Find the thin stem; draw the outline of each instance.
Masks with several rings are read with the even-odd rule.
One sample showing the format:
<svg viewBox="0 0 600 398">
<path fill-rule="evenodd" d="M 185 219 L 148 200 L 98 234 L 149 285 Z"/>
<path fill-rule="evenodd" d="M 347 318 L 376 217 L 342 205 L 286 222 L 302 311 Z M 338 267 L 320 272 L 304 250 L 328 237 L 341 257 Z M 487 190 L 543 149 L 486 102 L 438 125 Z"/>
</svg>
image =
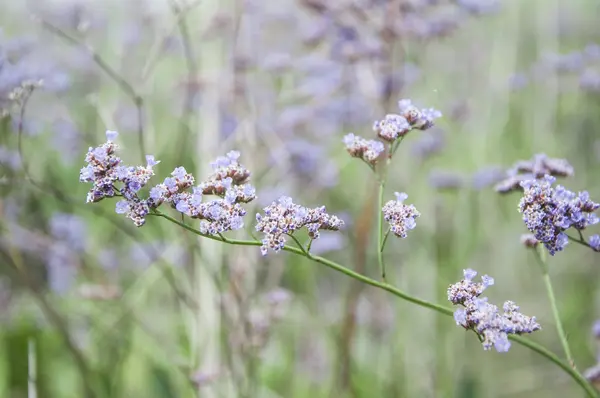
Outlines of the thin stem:
<svg viewBox="0 0 600 398">
<path fill-rule="evenodd" d="M 377 238 L 378 246 L 379 250 L 377 252 L 378 262 L 383 282 L 386 282 L 386 273 L 385 264 L 383 258 L 383 215 L 382 210 L 384 198 L 385 178 L 383 177 L 379 184 L 379 194 L 377 212 L 378 210 L 377 219 Z"/>
<path fill-rule="evenodd" d="M 580 239 L 571 236 L 567 234 L 568 239 L 579 244 L 589 248 L 591 248 L 591 247 L 588 242 L 585 241 L 582 236 Z M 580 233 L 581 235 L 581 232 Z"/>
<path fill-rule="evenodd" d="M 387 232 L 386 232 L 381 245 L 380 250 L 382 253 L 384 250 L 384 248 L 388 238 L 391 231 L 391 228 L 388 228 Z"/>
<path fill-rule="evenodd" d="M 309 253 L 305 253 L 298 248 L 286 245 L 282 250 L 303 256 L 346 275 L 354 279 L 386 291 L 409 302 L 416 304 L 422 307 L 428 308 L 445 315 L 452 316 L 454 311 L 449 308 L 417 298 L 386 283 L 379 282 L 345 267 L 337 263 L 319 256 L 315 256 Z M 597 392 L 578 371 L 562 360 L 556 355 L 537 343 L 518 335 L 509 335 L 510 339 L 536 352 L 557 365 L 567 373 L 584 389 L 589 397 L 595 398 L 599 396 Z M 236 245 L 247 246 L 262 246 L 261 241 L 242 240 L 226 238 L 221 236 L 207 235 L 155 209 L 154 212 L 149 214 L 164 218 L 180 226 L 197 235 L 210 239 Z"/>
<path fill-rule="evenodd" d="M 536 255 L 541 267 L 545 286 L 552 310 L 558 334 L 567 359 L 571 366 L 575 369 L 575 364 L 562 323 L 559 313 L 551 281 L 547 262 L 546 253 L 543 248 L 539 247 L 536 251 Z"/>
<path fill-rule="evenodd" d="M 300 250 L 306 255 L 308 254 L 308 253 L 301 243 L 294 235 L 290 234 L 288 234 L 294 241 L 297 245 Z"/>
</svg>

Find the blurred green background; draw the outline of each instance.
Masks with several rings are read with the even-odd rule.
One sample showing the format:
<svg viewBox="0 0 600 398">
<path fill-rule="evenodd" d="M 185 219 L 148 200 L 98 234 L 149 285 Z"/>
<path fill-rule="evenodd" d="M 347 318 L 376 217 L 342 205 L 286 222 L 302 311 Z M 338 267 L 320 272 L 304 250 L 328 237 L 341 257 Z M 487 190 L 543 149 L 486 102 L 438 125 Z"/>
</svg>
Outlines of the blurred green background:
<svg viewBox="0 0 600 398">
<path fill-rule="evenodd" d="M 439 109 L 444 115 L 433 130 L 412 132 L 402 144 L 392 166 L 386 199 L 403 190 L 422 215 L 406 240 L 390 240 L 385 253 L 390 283 L 419 297 L 446 305 L 446 286 L 459 280 L 465 267 L 497 279 L 489 294 L 491 301 L 516 300 L 525 314 L 535 315 L 544 329 L 529 337 L 563 356 L 537 264 L 518 239 L 526 231 L 516 208 L 520 194 L 498 195 L 491 185 L 498 172 L 539 152 L 571 161 L 576 176 L 561 182 L 571 190 L 589 190 L 592 198 L 600 199 L 600 59 L 599 2 L 590 0 L 422 1 L 170 1 L 4 1 L 0 1 L 0 107 L 8 114 L 0 120 L 0 396 L 71 397 L 578 397 L 583 392 L 564 372 L 535 353 L 515 344 L 507 354 L 483 351 L 475 336 L 456 326 L 453 319 L 410 304 L 287 252 L 262 257 L 257 247 L 236 247 L 206 242 L 161 219 L 152 218 L 140 229 L 114 211 L 115 200 L 85 205 L 88 186 L 77 181 L 87 147 L 102 144 L 107 129 L 120 131 L 121 156 L 128 164 L 139 164 L 146 152 L 161 160 L 151 184 L 157 184 L 177 166 L 183 166 L 200 181 L 210 174 L 209 162 L 230 150 L 239 149 L 260 198 L 248 207 L 247 230 L 252 231 L 254 214 L 283 193 L 308 207 L 324 206 L 347 221 L 342 233 L 326 232 L 314 245 L 315 252 L 377 279 L 375 179 L 368 167 L 347 155 L 341 140 L 348 131 L 372 139 L 371 123 L 396 110 L 397 100 L 410 97 L 417 105 Z M 598 254 L 572 244 L 549 261 L 560 311 L 579 370 L 595 365 L 596 347 L 590 328 L 600 311 Z M 27 79 L 44 79 L 43 87 L 34 91 L 24 107 L 9 100 L 9 93 Z M 240 230 L 231 236 L 249 237 Z"/>
</svg>

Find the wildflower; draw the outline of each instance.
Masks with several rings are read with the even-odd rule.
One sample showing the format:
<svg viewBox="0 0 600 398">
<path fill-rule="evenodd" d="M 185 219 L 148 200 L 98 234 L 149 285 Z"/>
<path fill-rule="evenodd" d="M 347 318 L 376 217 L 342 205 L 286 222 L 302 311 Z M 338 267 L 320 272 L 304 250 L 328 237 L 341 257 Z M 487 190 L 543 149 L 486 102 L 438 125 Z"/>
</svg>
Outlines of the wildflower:
<svg viewBox="0 0 600 398">
<path fill-rule="evenodd" d="M 462 326 L 466 329 L 475 331 L 482 342 L 484 350 L 489 350 L 493 347 L 499 352 L 508 352 L 510 345 L 508 334 L 516 334 L 531 333 L 541 328 L 536 321 L 535 317 L 529 317 L 519 312 L 519 308 L 513 301 L 505 301 L 501 312 L 495 305 L 489 303 L 487 297 L 479 298 L 485 289 L 494 284 L 494 279 L 486 275 L 481 278 L 481 282 L 473 282 L 477 272 L 471 269 L 463 270 L 464 278 L 448 288 L 448 300 L 454 304 L 463 306 L 455 311 L 454 318 L 457 324 Z"/>
<path fill-rule="evenodd" d="M 416 223 L 415 219 L 420 216 L 420 214 L 413 205 L 407 205 L 402 202 L 407 199 L 408 195 L 405 193 L 401 193 L 395 192 L 396 200 L 392 200 L 387 202 L 382 209 L 384 218 L 390 225 L 390 231 L 400 238 L 406 238 L 408 230 L 414 229 L 416 227 Z"/>
<path fill-rule="evenodd" d="M 405 117 L 395 114 L 387 114 L 384 119 L 380 121 L 376 121 L 373 126 L 373 130 L 377 133 L 378 137 L 388 142 L 393 142 L 397 139 L 406 135 L 412 128 L 408 121 Z"/>
<path fill-rule="evenodd" d="M 237 162 L 240 152 L 232 151 L 225 156 L 219 157 L 211 164 L 214 172 L 209 179 L 198 186 L 193 186 L 195 179 L 184 167 L 176 167 L 168 178 L 150 189 L 148 198 L 140 198 L 139 193 L 154 174 L 153 167 L 160 163 L 151 155 L 146 155 L 146 166 L 133 167 L 122 165 L 121 159 L 116 156 L 117 146 L 114 142 L 118 135 L 116 131 L 106 131 L 107 142 L 100 147 L 90 148 L 86 157 L 87 166 L 80 170 L 80 181 L 94 184 L 88 195 L 88 202 L 96 202 L 107 197 L 119 196 L 123 199 L 116 203 L 115 212 L 124 215 L 132 220 L 136 226 L 144 225 L 146 217 L 152 209 L 156 209 L 164 203 L 168 203 L 179 212 L 201 221 L 200 228 L 201 233 L 213 235 L 244 227 L 243 218 L 247 211 L 241 207 L 240 203 L 247 203 L 256 198 L 255 189 L 248 182 L 251 173 Z M 203 195 L 214 195 L 220 197 L 203 203 Z"/>
<path fill-rule="evenodd" d="M 524 195 L 519 204 L 519 210 L 523 215 L 523 220 L 528 230 L 533 233 L 536 239 L 543 243 L 550 253 L 552 255 L 561 250 L 568 244 L 568 238 L 564 231 L 570 228 L 582 230 L 588 226 L 598 223 L 599 219 L 593 212 L 599 208 L 600 204 L 591 201 L 587 192 L 580 192 L 576 194 L 560 186 L 552 188 L 555 178 L 547 174 L 542 180 L 528 180 L 520 183 L 524 190 Z"/>
<path fill-rule="evenodd" d="M 426 130 L 434 126 L 434 120 L 442 116 L 441 112 L 432 108 L 419 109 L 413 105 L 411 99 L 403 99 L 398 102 L 398 106 L 400 111 L 400 115 L 405 118 L 412 127 L 421 130 Z"/>
<path fill-rule="evenodd" d="M 193 177 L 187 174 L 183 168 L 176 169 L 171 175 L 176 179 L 167 181 L 151 190 L 150 194 L 151 200 L 160 200 L 170 202 L 176 210 L 193 218 L 200 219 L 200 231 L 205 234 L 213 235 L 222 233 L 227 231 L 241 229 L 244 225 L 243 218 L 246 214 L 246 210 L 239 204 L 250 202 L 256 198 L 255 188 L 248 183 L 250 176 L 250 171 L 237 162 L 241 154 L 237 151 L 231 151 L 225 156 L 221 156 L 211 163 L 214 172 L 208 179 L 192 189 L 192 193 L 186 191 L 193 183 Z M 212 195 L 220 197 L 207 202 L 203 202 L 203 197 Z"/>
<path fill-rule="evenodd" d="M 337 231 L 344 225 L 343 221 L 336 216 L 327 214 L 324 206 L 311 209 L 293 203 L 290 197 L 282 196 L 275 202 L 263 209 L 265 215 L 257 214 L 256 217 L 257 223 L 256 230 L 266 235 L 262 241 L 261 252 L 265 256 L 269 249 L 279 252 L 285 245 L 286 239 L 285 235 L 290 235 L 304 227 L 308 230 L 309 238 L 313 240 L 318 239 L 320 235 L 320 230 L 330 230 Z"/>
<path fill-rule="evenodd" d="M 574 174 L 574 170 L 567 160 L 551 158 L 544 154 L 537 154 L 530 160 L 516 162 L 507 172 L 506 177 L 495 186 L 495 190 L 500 193 L 507 193 L 522 189 L 521 182 L 532 179 L 538 179 L 542 178 L 546 175 L 550 175 L 556 177 L 569 177 Z"/>
<path fill-rule="evenodd" d="M 353 157 L 357 157 L 370 164 L 374 165 L 385 148 L 383 143 L 373 140 L 367 140 L 351 133 L 344 136 L 343 141 L 349 154 Z"/>
</svg>

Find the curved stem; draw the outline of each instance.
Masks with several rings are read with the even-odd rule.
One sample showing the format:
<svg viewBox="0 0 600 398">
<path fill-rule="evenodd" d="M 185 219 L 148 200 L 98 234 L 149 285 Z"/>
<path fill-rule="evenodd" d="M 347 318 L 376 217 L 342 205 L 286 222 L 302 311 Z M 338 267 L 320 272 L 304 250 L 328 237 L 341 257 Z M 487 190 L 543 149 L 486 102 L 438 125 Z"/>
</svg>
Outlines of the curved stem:
<svg viewBox="0 0 600 398">
<path fill-rule="evenodd" d="M 562 323 L 558 309 L 550 277 L 545 250 L 539 246 L 536 252 L 536 256 L 540 264 L 542 270 L 543 278 L 548 297 L 552 310 L 558 334 L 567 359 L 571 366 L 575 369 L 575 364 Z"/>
<path fill-rule="evenodd" d="M 303 256 L 364 283 L 384 290 L 400 298 L 423 307 L 428 308 L 445 315 L 453 316 L 453 309 L 449 308 L 415 297 L 386 283 L 382 283 L 354 271 L 330 260 L 304 252 L 300 249 L 286 245 L 282 250 Z M 597 392 L 578 371 L 563 361 L 555 354 L 544 347 L 530 340 L 517 335 L 509 335 L 510 339 L 536 352 L 557 365 L 567 373 L 585 390 L 588 396 L 594 398 L 599 396 Z M 206 235 L 190 226 L 175 219 L 159 211 L 155 210 L 150 215 L 162 217 L 184 228 L 193 233 L 206 238 L 231 244 L 245 246 L 261 246 L 261 241 L 244 240 L 232 239 L 221 236 Z"/>
</svg>

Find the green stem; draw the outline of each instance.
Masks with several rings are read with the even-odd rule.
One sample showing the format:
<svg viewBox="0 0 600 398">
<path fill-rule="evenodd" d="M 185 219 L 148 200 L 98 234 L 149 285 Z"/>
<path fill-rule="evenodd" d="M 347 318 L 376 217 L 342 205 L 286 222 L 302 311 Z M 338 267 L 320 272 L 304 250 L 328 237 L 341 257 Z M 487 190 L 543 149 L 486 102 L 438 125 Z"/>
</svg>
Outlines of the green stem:
<svg viewBox="0 0 600 398">
<path fill-rule="evenodd" d="M 379 267 L 381 272 L 381 276 L 384 283 L 386 282 L 386 273 L 385 264 L 383 258 L 383 215 L 382 211 L 384 198 L 385 178 L 386 177 L 382 177 L 379 184 L 379 190 L 378 205 L 377 209 L 378 213 L 377 218 L 378 223 L 377 226 L 377 236 L 378 248 L 377 255 Z"/>
<path fill-rule="evenodd" d="M 319 256 L 315 256 L 309 253 L 304 252 L 298 248 L 286 245 L 282 250 L 303 256 L 337 271 L 366 284 L 379 288 L 405 300 L 423 307 L 431 309 L 445 315 L 453 316 L 453 309 L 449 308 L 414 297 L 386 283 L 379 282 L 356 272 L 337 263 Z M 509 335 L 510 339 L 536 352 L 557 365 L 572 377 L 586 392 L 589 397 L 596 398 L 599 396 L 597 392 L 579 372 L 563 361 L 559 357 L 542 346 L 532 341 L 516 335 Z M 184 228 L 193 233 L 206 238 L 235 245 L 248 246 L 260 246 L 263 244 L 259 241 L 231 239 L 223 236 L 216 236 L 204 234 L 194 228 L 171 217 L 159 211 L 155 210 L 151 215 L 162 217 Z"/>
<path fill-rule="evenodd" d="M 571 236 L 567 234 L 568 239 L 581 245 L 591 248 L 591 246 L 582 238 L 579 239 Z M 581 235 L 581 232 L 580 233 Z"/>
<path fill-rule="evenodd" d="M 541 247 L 539 245 L 536 251 L 537 257 L 541 267 L 545 286 L 552 310 L 558 334 L 567 359 L 571 366 L 575 369 L 575 364 L 562 323 L 559 313 L 549 273 L 546 255 L 546 251 Z"/>
<path fill-rule="evenodd" d="M 304 247 L 301 243 L 294 235 L 290 234 L 287 235 L 290 236 L 292 238 L 304 255 L 306 255 L 308 254 Z"/>
<path fill-rule="evenodd" d="M 381 245 L 380 250 L 382 253 L 384 250 L 384 248 L 388 238 L 391 231 L 391 228 L 388 228 L 387 232 L 386 232 Z"/>
</svg>

